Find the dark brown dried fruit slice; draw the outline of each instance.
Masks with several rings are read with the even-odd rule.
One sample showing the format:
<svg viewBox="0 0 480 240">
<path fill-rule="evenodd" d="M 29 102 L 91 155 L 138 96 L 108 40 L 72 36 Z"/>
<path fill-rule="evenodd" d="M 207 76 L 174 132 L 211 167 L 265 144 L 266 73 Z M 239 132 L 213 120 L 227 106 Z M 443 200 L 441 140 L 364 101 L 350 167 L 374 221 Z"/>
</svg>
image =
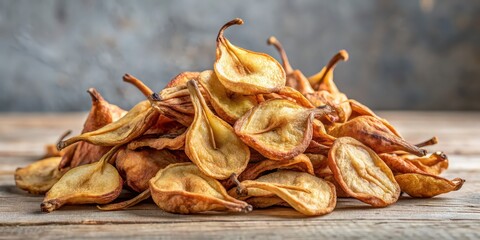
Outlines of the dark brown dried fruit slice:
<svg viewBox="0 0 480 240">
<path fill-rule="evenodd" d="M 376 207 L 384 207 L 394 203 L 398 200 L 400 193 L 400 187 L 396 182 L 393 174 L 389 168 L 375 152 L 355 139 L 348 137 L 341 137 L 336 140 L 329 153 L 328 160 L 328 164 L 334 175 L 335 179 L 345 192 L 352 197 Z"/>
<path fill-rule="evenodd" d="M 137 192 L 142 192 L 149 188 L 149 180 L 160 170 L 173 163 L 185 162 L 185 160 L 173 155 L 169 150 L 159 150 L 148 148 L 136 151 L 125 149 L 121 149 L 117 152 L 116 157 L 115 165 L 123 179 L 125 180 L 125 184 L 131 189 Z"/>
</svg>

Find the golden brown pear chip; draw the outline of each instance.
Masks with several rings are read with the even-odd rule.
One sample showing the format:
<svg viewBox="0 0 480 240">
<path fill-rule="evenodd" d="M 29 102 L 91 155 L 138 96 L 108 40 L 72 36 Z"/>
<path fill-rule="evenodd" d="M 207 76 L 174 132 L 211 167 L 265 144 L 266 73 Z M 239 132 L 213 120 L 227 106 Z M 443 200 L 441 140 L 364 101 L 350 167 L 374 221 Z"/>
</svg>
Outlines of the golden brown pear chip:
<svg viewBox="0 0 480 240">
<path fill-rule="evenodd" d="M 106 125 L 116 121 L 127 113 L 117 106 L 109 103 L 104 99 L 96 89 L 91 88 L 86 91 L 90 94 L 92 102 L 91 109 L 83 127 L 82 134 L 87 132 L 94 131 Z M 80 142 L 72 146 L 63 150 L 65 153 L 59 165 L 59 169 L 66 169 L 98 161 L 104 154 L 110 150 L 110 147 L 98 146 L 85 142 Z"/>
<path fill-rule="evenodd" d="M 28 165 L 28 166 L 21 168 L 17 168 L 14 175 L 15 179 L 16 186 L 21 189 L 33 194 L 43 194 L 49 190 L 60 178 L 62 174 L 58 169 L 59 164 L 61 160 L 61 157 L 52 157 L 50 158 L 42 159 Z"/>
<path fill-rule="evenodd" d="M 418 156 L 425 156 L 426 151 L 417 147 L 414 145 L 407 142 L 390 131 L 383 123 L 383 122 L 376 118 L 371 116 L 359 116 L 343 124 L 340 124 L 329 131 L 329 134 L 336 137 L 350 137 L 354 138 L 373 149 L 376 153 L 387 153 L 397 151 L 403 151 L 414 154 Z"/>
<path fill-rule="evenodd" d="M 142 192 L 149 188 L 149 180 L 160 170 L 173 163 L 185 162 L 185 160 L 172 154 L 169 150 L 159 150 L 148 148 L 140 150 L 136 151 L 125 149 L 121 149 L 117 152 L 115 164 L 120 174 L 125 181 L 125 184 L 131 189 L 137 192 Z"/>
<path fill-rule="evenodd" d="M 410 163 L 414 165 L 418 168 L 429 174 L 435 175 L 439 175 L 447 169 L 449 165 L 448 158 L 443 152 L 436 152 L 434 153 L 433 153 L 423 157 L 419 157 L 410 155 L 402 155 L 401 158 Z"/>
<path fill-rule="evenodd" d="M 331 111 L 328 105 L 321 109 L 308 109 L 301 106 L 290 101 L 281 99 L 273 99 L 264 102 L 253 108 L 238 120 L 234 126 L 236 134 L 248 145 L 256 150 L 266 157 L 275 160 L 290 159 L 305 151 L 311 141 L 313 132 L 312 121 L 316 115 L 322 115 Z"/>
<path fill-rule="evenodd" d="M 149 127 L 155 123 L 159 115 L 158 111 L 151 107 L 150 101 L 142 101 L 135 106 L 124 116 L 118 120 L 107 125 L 97 130 L 84 133 L 61 142 L 58 144 L 58 148 L 62 149 L 78 141 L 85 141 L 96 145 L 105 146 L 113 146 L 126 143 L 141 135 L 148 130 Z"/>
<path fill-rule="evenodd" d="M 390 131 L 396 135 L 396 136 L 401 137 L 400 133 L 385 119 L 380 117 L 374 113 L 371 109 L 357 101 L 352 99 L 349 99 L 350 106 L 352 110 L 352 114 L 350 117 L 350 119 L 357 116 L 371 116 L 376 118 L 380 120 Z"/>
<path fill-rule="evenodd" d="M 256 100 L 253 96 L 246 96 L 232 92 L 227 89 L 221 84 L 216 75 L 213 71 L 209 70 L 201 73 L 199 77 L 198 76 L 198 81 L 205 91 L 209 97 L 210 102 L 218 115 L 224 120 L 231 124 L 235 123 L 235 121 L 243 115 L 249 110 L 256 105 L 257 105 Z"/>
<path fill-rule="evenodd" d="M 92 203 L 103 204 L 111 202 L 118 197 L 122 189 L 123 182 L 117 170 L 112 165 L 107 162 L 118 149 L 118 147 L 114 147 L 97 162 L 91 163 L 74 168 L 66 172 L 52 187 L 46 194 L 41 206 L 42 211 L 47 212 L 51 212 L 67 204 L 87 204 Z"/>
<path fill-rule="evenodd" d="M 421 169 L 416 166 L 410 162 L 395 154 L 385 153 L 381 153 L 383 154 L 379 154 L 379 156 L 387 165 L 392 171 L 394 174 L 413 173 L 426 173 Z"/>
<path fill-rule="evenodd" d="M 226 191 L 218 181 L 202 173 L 197 166 L 191 163 L 179 163 L 172 164 L 158 172 L 156 176 L 150 180 L 150 189 L 154 202 L 163 210 L 168 212 L 185 214 L 202 212 L 214 210 L 215 211 L 222 211 L 245 212 L 251 211 L 251 206 L 244 202 L 236 199 L 228 195 Z"/>
<path fill-rule="evenodd" d="M 263 173 L 271 170 L 278 169 L 286 169 L 304 172 L 314 175 L 314 171 L 312 163 L 308 157 L 304 154 L 300 154 L 292 159 L 284 160 L 268 160 L 268 159 L 255 163 L 249 164 L 247 168 L 238 176 L 238 181 L 251 180 L 255 179 Z M 230 179 L 222 183 L 225 188 L 229 189 L 235 185 L 231 178 Z"/>
<path fill-rule="evenodd" d="M 187 84 L 195 109 L 195 117 L 193 122 L 189 128 L 187 133 L 185 147 L 185 152 L 190 159 L 196 164 L 203 173 L 209 176 L 220 180 L 228 178 L 233 174 L 239 175 L 247 166 L 250 156 L 250 152 L 248 146 L 243 143 L 235 133 L 233 129 L 229 124 L 218 117 L 208 108 L 202 95 L 201 94 L 195 81 L 189 81 Z"/>
<path fill-rule="evenodd" d="M 162 135 L 158 137 L 145 137 L 140 139 L 134 140 L 127 145 L 127 148 L 131 150 L 135 150 L 143 147 L 147 147 L 159 150 L 163 149 L 176 150 L 180 150 L 184 149 L 187 131 L 185 129 L 183 133 L 175 133 Z"/>
<path fill-rule="evenodd" d="M 97 208 L 104 211 L 108 211 L 125 209 L 133 206 L 151 197 L 150 189 L 148 187 L 146 190 L 138 194 L 138 195 L 131 199 L 129 199 L 125 201 L 114 203 L 103 205 L 97 205 Z"/>
<path fill-rule="evenodd" d="M 185 87 L 187 82 L 190 80 L 199 78 L 200 72 L 182 72 L 169 81 L 169 82 L 166 86 L 166 88 L 181 86 Z"/>
<path fill-rule="evenodd" d="M 265 191 L 273 193 L 282 199 L 299 212 L 306 215 L 313 216 L 323 215 L 331 212 L 335 208 L 336 200 L 335 187 L 331 183 L 307 173 L 291 171 L 289 170 L 281 170 L 261 177 L 256 180 L 247 180 L 242 182 L 242 185 L 248 189 L 248 195 L 255 188 L 261 189 Z"/>
<path fill-rule="evenodd" d="M 285 72 L 280 64 L 272 57 L 266 54 L 250 51 L 236 46 L 230 43 L 223 35 L 225 29 L 233 25 L 240 25 L 244 23 L 242 19 L 237 18 L 223 25 L 218 34 L 217 41 L 216 60 L 214 64 L 215 73 L 222 84 L 230 91 L 246 95 L 269 93 L 278 91 L 285 86 L 286 77 Z"/>
<path fill-rule="evenodd" d="M 355 139 L 348 137 L 341 137 L 336 140 L 329 153 L 328 160 L 328 164 L 334 175 L 335 179 L 345 192 L 352 197 L 376 207 L 384 207 L 394 203 L 398 200 L 400 193 L 400 187 L 396 182 L 393 173 L 377 154 L 372 150 Z"/>
<path fill-rule="evenodd" d="M 402 191 L 405 192 L 412 197 L 421 198 L 428 198 L 453 191 L 457 191 L 461 188 L 465 181 L 464 179 L 458 178 L 451 180 L 446 179 L 438 176 L 425 174 L 407 173 L 409 174 L 404 174 L 396 175 L 395 178 L 400 186 Z"/>
</svg>

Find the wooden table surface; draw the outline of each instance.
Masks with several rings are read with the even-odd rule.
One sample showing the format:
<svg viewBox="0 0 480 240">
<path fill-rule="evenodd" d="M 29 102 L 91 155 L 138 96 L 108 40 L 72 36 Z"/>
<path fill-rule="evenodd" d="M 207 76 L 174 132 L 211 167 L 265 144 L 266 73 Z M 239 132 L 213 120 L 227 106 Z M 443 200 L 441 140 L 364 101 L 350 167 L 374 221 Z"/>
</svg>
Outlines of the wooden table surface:
<svg viewBox="0 0 480 240">
<path fill-rule="evenodd" d="M 480 112 L 380 112 L 380 115 L 386 118 L 412 143 L 419 142 L 435 135 L 441 140 L 438 145 L 428 148 L 431 151 L 443 151 L 449 156 L 450 168 L 442 175 L 448 178 L 460 177 L 467 180 L 461 190 L 429 199 L 414 199 L 404 196 L 394 205 L 384 208 L 373 208 L 354 199 L 339 199 L 335 210 L 329 215 L 318 217 L 305 217 L 290 209 L 284 208 L 257 210 L 248 214 L 223 214 L 213 213 L 194 215 L 178 215 L 166 213 L 160 210 L 151 202 L 146 202 L 127 210 L 111 212 L 101 212 L 94 205 L 76 206 L 67 206 L 48 214 L 40 212 L 41 196 L 31 195 L 14 187 L 13 172 L 17 167 L 26 165 L 43 155 L 44 144 L 55 142 L 58 136 L 68 129 L 79 130 L 86 115 L 85 113 L 56 114 L 0 114 L 0 238 L 36 239 L 41 238 L 150 238 L 154 237 L 171 238 L 200 238 L 213 239 L 222 238 L 263 239 L 294 238 L 366 238 L 370 239 L 401 238 L 441 238 L 480 239 Z"/>
</svg>

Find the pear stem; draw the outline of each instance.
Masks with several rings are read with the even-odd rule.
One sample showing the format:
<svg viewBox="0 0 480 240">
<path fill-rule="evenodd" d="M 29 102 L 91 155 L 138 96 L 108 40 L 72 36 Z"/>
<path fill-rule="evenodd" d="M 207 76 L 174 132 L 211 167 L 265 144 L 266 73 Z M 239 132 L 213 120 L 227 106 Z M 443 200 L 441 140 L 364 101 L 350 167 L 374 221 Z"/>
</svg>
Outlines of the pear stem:
<svg viewBox="0 0 480 240">
<path fill-rule="evenodd" d="M 267 44 L 269 45 L 273 45 L 276 48 L 280 55 L 282 60 L 284 69 L 287 74 L 288 74 L 294 71 L 290 64 L 286 53 L 281 43 L 273 36 L 272 36 L 267 40 Z"/>
<path fill-rule="evenodd" d="M 156 98 L 157 100 L 156 96 L 152 96 L 154 95 L 154 92 L 140 80 L 133 76 L 127 73 L 123 77 L 123 81 L 127 82 L 133 85 L 138 89 L 151 101 L 155 101 Z"/>
<path fill-rule="evenodd" d="M 90 88 L 87 90 L 87 94 L 88 92 L 90 96 L 93 103 L 98 102 L 104 100 L 103 98 L 98 91 L 94 88 Z"/>
<path fill-rule="evenodd" d="M 217 37 L 217 42 L 221 41 L 222 37 L 223 39 L 223 34 L 225 30 L 226 29 L 231 26 L 234 25 L 242 25 L 244 23 L 242 19 L 238 18 L 236 18 L 232 20 L 223 25 L 219 31 Z"/>
<path fill-rule="evenodd" d="M 420 148 L 422 147 L 434 145 L 438 143 L 438 140 L 436 136 L 432 137 L 432 138 L 420 143 L 416 144 L 415 145 L 415 146 Z"/>
</svg>

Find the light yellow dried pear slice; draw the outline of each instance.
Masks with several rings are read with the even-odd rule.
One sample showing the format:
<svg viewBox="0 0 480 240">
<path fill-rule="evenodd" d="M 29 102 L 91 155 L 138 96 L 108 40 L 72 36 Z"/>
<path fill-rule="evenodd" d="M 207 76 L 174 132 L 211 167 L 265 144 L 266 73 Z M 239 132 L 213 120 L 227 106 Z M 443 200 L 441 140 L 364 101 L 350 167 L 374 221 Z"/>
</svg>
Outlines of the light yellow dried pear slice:
<svg viewBox="0 0 480 240">
<path fill-rule="evenodd" d="M 217 41 L 216 60 L 214 64 L 214 69 L 217 76 L 220 81 L 228 90 L 245 95 L 250 95 L 276 92 L 285 86 L 286 78 L 285 72 L 280 64 L 272 57 L 264 53 L 253 52 L 236 46 L 230 43 L 223 35 L 225 29 L 233 25 L 240 25 L 244 23 L 242 19 L 237 18 L 223 25 L 218 34 Z"/>
<path fill-rule="evenodd" d="M 234 126 L 236 134 L 248 145 L 269 159 L 277 160 L 290 159 L 305 151 L 309 145 L 312 138 L 313 131 L 312 122 L 315 116 L 329 113 L 331 109 L 327 106 L 321 109 L 308 109 L 301 106 L 290 101 L 281 99 L 272 99 L 264 102 L 253 108 L 238 120 Z"/>
<path fill-rule="evenodd" d="M 92 163 L 80 166 L 67 171 L 51 189 L 46 194 L 41 206 L 42 211 L 47 212 L 51 212 L 67 204 L 90 204 L 88 203 L 105 204 L 110 202 L 118 197 L 122 189 L 123 182 L 117 170 L 112 165 L 107 162 L 116 152 L 118 150 L 118 146 L 113 148 L 97 162 Z"/>
<path fill-rule="evenodd" d="M 409 174 L 404 174 L 396 175 L 395 178 L 400 186 L 402 191 L 413 197 L 420 198 L 428 198 L 453 191 L 457 191 L 461 188 L 465 181 L 464 179 L 458 178 L 451 180 L 446 179 L 438 176 L 425 174 L 407 173 Z"/>
<path fill-rule="evenodd" d="M 214 109 L 220 117 L 229 123 L 232 124 L 253 107 L 257 105 L 256 98 L 252 96 L 247 96 L 231 92 L 222 85 L 213 71 L 209 70 L 201 73 L 199 77 L 198 76 L 198 81 L 205 91 L 209 97 L 210 102 Z"/>
<path fill-rule="evenodd" d="M 135 106 L 124 116 L 118 120 L 107 125 L 95 131 L 87 132 L 60 142 L 57 146 L 60 150 L 74 143 L 81 141 L 85 141 L 96 145 L 105 146 L 113 146 L 126 143 L 143 134 L 151 125 L 155 123 L 159 115 L 158 111 L 151 107 L 150 101 L 142 101 Z"/>
<path fill-rule="evenodd" d="M 17 168 L 14 175 L 16 186 L 21 189 L 33 194 L 43 194 L 49 190 L 60 178 L 62 174 L 58 169 L 59 164 L 61 160 L 61 157 L 52 157 L 36 161 L 23 168 Z"/>
<path fill-rule="evenodd" d="M 201 95 L 196 82 L 192 80 L 187 83 L 188 88 L 195 108 L 195 117 L 193 122 L 189 128 L 187 133 L 185 145 L 185 152 L 190 159 L 197 165 L 202 172 L 208 176 L 221 180 L 228 178 L 233 174 L 239 175 L 247 166 L 250 156 L 249 148 L 238 138 L 233 129 L 229 124 L 218 117 L 208 108 L 202 95 Z"/>
<path fill-rule="evenodd" d="M 396 202 L 400 195 L 400 188 L 396 181 L 392 172 L 389 168 L 375 152 L 355 139 L 348 137 L 341 137 L 335 141 L 329 153 L 328 160 L 328 164 L 334 175 L 336 181 L 348 195 L 376 207 L 384 207 Z"/>
<path fill-rule="evenodd" d="M 324 180 L 306 173 L 286 170 L 281 170 L 261 177 L 256 180 L 251 180 L 243 181 L 242 184 L 248 191 L 249 196 L 252 188 L 258 188 L 273 193 L 282 199 L 299 212 L 306 215 L 313 216 L 323 215 L 331 212 L 335 208 L 336 202 L 336 197 L 334 185 Z"/>
<path fill-rule="evenodd" d="M 150 192 L 155 203 L 164 211 L 175 213 L 188 214 L 214 210 L 215 211 L 222 211 L 245 212 L 251 211 L 251 206 L 244 202 L 236 199 L 228 195 L 226 191 L 218 181 L 202 173 L 197 166 L 191 163 L 180 163 L 176 164 L 172 164 L 158 172 L 156 176 L 150 180 Z"/>
</svg>

